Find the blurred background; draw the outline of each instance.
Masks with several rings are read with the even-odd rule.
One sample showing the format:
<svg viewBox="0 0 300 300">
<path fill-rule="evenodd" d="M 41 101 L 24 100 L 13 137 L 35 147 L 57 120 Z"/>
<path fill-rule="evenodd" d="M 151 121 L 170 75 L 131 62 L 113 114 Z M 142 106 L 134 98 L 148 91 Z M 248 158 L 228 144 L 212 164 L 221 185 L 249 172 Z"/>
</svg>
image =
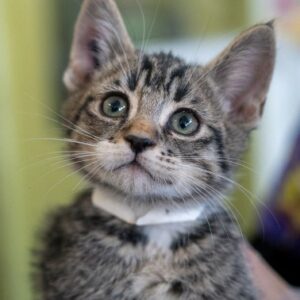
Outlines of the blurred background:
<svg viewBox="0 0 300 300">
<path fill-rule="evenodd" d="M 32 253 L 39 230 L 46 222 L 46 214 L 52 209 L 69 201 L 84 185 L 68 166 L 61 153 L 64 144 L 54 139 L 62 137 L 60 108 L 66 96 L 61 80 L 67 61 L 74 23 L 81 4 L 81 0 L 13 0 L 0 0 L 0 7 L 0 246 L 0 300 L 29 300 L 33 298 L 30 280 Z M 239 183 L 229 205 L 236 215 L 245 234 L 261 249 L 265 233 L 261 228 L 270 226 L 264 206 L 276 207 L 274 215 L 278 206 L 269 203 L 277 202 L 278 195 L 288 198 L 284 216 L 293 218 L 293 223 L 300 232 L 300 158 L 300 148 L 295 147 L 297 133 L 300 129 L 300 2 L 295 0 L 118 0 L 119 5 L 130 33 L 137 46 L 145 45 L 148 50 L 171 50 L 192 62 L 206 62 L 219 52 L 241 30 L 255 23 L 269 20 L 280 16 L 278 24 L 278 56 L 275 74 L 261 127 L 253 137 L 251 149 L 246 155 L 237 179 Z M 297 171 L 288 184 L 283 183 L 290 169 Z M 290 161 L 291 152 L 295 154 L 296 160 Z"/>
</svg>

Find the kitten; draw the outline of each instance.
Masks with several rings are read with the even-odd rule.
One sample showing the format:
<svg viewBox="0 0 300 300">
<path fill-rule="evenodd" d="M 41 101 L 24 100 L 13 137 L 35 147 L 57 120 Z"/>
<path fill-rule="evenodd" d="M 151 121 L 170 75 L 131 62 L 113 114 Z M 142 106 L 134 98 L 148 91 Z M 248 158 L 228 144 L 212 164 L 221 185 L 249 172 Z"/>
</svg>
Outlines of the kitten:
<svg viewBox="0 0 300 300">
<path fill-rule="evenodd" d="M 245 149 L 249 134 L 257 125 L 262 113 L 273 71 L 275 56 L 274 30 L 271 23 L 254 26 L 235 39 L 216 59 L 204 66 L 189 64 L 171 54 L 160 53 L 149 55 L 134 49 L 115 4 L 112 0 L 85 0 L 76 27 L 69 66 L 65 74 L 64 82 L 71 95 L 63 108 L 69 126 L 74 124 L 67 134 L 72 141 L 69 146 L 70 157 L 81 173 L 89 178 L 94 187 L 80 196 L 73 204 L 58 211 L 44 237 L 44 247 L 39 258 L 39 284 L 43 299 L 52 300 L 148 299 L 217 300 L 258 299 L 257 291 L 253 287 L 240 248 L 243 241 L 235 223 L 225 210 L 222 196 L 230 185 L 235 161 Z"/>
</svg>

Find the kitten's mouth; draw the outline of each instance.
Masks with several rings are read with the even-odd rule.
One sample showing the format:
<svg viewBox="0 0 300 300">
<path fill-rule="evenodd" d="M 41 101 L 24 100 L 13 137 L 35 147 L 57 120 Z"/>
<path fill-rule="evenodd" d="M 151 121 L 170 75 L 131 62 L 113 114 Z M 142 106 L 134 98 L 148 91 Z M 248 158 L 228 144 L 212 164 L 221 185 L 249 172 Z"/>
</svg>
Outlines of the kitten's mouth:
<svg viewBox="0 0 300 300">
<path fill-rule="evenodd" d="M 140 164 L 136 157 L 135 157 L 133 161 L 130 162 L 115 169 L 113 170 L 116 171 L 122 170 L 126 169 L 126 172 L 128 172 L 132 174 L 134 176 L 146 175 L 151 178 L 150 179 L 154 181 L 158 181 L 145 167 Z"/>
</svg>

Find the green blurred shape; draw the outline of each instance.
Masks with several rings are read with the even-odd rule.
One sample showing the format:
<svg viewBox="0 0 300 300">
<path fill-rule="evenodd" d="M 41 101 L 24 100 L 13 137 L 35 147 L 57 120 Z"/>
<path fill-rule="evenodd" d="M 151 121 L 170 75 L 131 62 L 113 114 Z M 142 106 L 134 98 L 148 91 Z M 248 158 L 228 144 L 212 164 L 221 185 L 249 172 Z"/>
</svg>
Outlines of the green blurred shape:
<svg viewBox="0 0 300 300">
<path fill-rule="evenodd" d="M 225 33 L 236 30 L 246 25 L 247 17 L 247 0 L 188 0 L 184 1 L 180 0 L 144 0 L 124 1 L 117 1 L 128 28 L 134 40 L 140 42 L 145 39 L 164 39 L 185 38 L 192 37 L 203 38 L 209 35 L 213 35 Z M 142 25 L 145 19 L 145 26 Z"/>
<path fill-rule="evenodd" d="M 50 110 L 58 97 L 53 81 L 56 68 L 54 46 L 55 42 L 56 22 L 53 1 L 28 0 L 1 1 L 0 4 L 0 139 L 1 143 L 0 152 L 0 237 L 0 299 L 7 300 L 28 300 L 33 299 L 30 280 L 31 267 L 30 263 L 32 260 L 31 251 L 36 241 L 36 235 L 39 227 L 44 223 L 45 212 L 60 203 L 66 202 L 70 197 L 70 192 L 77 181 L 71 176 L 62 181 L 71 172 L 65 169 L 55 171 L 53 165 L 54 160 L 48 160 L 46 154 L 60 149 L 60 144 L 49 141 L 36 141 L 31 138 L 57 137 L 59 135 L 56 129 L 57 125 L 47 120 L 47 116 L 56 117 Z"/>
</svg>

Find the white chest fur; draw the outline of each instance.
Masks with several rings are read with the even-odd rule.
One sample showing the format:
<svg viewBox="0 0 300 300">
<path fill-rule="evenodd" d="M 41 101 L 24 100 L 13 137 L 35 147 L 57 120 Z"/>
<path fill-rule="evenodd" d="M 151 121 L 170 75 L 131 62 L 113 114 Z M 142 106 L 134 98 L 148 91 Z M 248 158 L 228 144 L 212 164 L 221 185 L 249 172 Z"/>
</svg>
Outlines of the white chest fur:
<svg viewBox="0 0 300 300">
<path fill-rule="evenodd" d="M 158 248 L 162 250 L 166 250 L 170 249 L 171 244 L 179 235 L 188 231 L 194 224 L 194 222 L 182 222 L 178 223 L 174 223 L 157 225 L 149 225 L 144 227 L 144 232 L 148 238 L 149 244 L 149 248 L 153 248 L 154 249 Z"/>
<path fill-rule="evenodd" d="M 186 232 L 194 223 L 198 219 L 204 214 L 204 205 L 199 205 L 191 207 L 157 207 L 149 209 L 150 208 L 139 206 L 140 207 L 130 206 L 123 195 L 117 193 L 108 188 L 100 187 L 95 187 L 92 197 L 93 205 L 122 220 L 127 223 L 143 227 L 144 232 L 148 238 L 150 247 L 157 248 L 168 249 L 172 241 L 180 234 Z"/>
</svg>

